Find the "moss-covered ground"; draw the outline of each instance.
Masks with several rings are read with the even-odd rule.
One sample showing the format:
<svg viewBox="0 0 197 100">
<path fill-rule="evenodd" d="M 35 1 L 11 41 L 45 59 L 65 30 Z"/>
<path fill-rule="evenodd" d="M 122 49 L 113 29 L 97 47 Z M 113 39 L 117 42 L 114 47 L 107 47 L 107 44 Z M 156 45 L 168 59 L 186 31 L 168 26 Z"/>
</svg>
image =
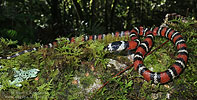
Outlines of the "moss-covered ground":
<svg viewBox="0 0 197 100">
<path fill-rule="evenodd" d="M 145 81 L 142 76 L 141 76 L 132 68 L 118 76 L 114 78 L 111 78 L 121 70 L 116 70 L 114 65 L 108 66 L 109 59 L 113 59 L 122 64 L 129 66 L 133 63 L 124 56 L 127 51 L 119 53 L 118 52 L 112 53 L 104 51 L 103 49 L 109 42 L 120 40 L 124 40 L 124 38 L 113 39 L 109 35 L 105 40 L 99 41 L 95 41 L 81 42 L 79 37 L 75 44 L 65 44 L 69 42 L 64 38 L 58 38 L 58 46 L 54 48 L 42 48 L 37 51 L 35 51 L 21 55 L 15 58 L 7 60 L 0 60 L 0 83 L 2 86 L 0 89 L 0 99 L 27 100 L 35 99 L 40 100 L 82 100 L 86 99 L 97 100 L 145 100 L 160 99 L 164 100 L 168 99 L 177 100 L 194 100 L 197 96 L 197 47 L 197 30 L 195 22 L 193 21 L 186 23 L 170 24 L 170 27 L 181 32 L 186 41 L 189 54 L 189 58 L 187 66 L 181 75 L 173 80 L 173 81 L 166 84 L 159 84 L 155 85 L 150 82 Z M 166 70 L 174 61 L 176 53 L 173 43 L 169 42 L 164 46 L 145 58 L 144 64 L 151 70 L 158 72 Z M 0 55 L 2 56 L 15 54 L 16 52 L 40 46 L 40 44 L 18 46 L 14 48 L 9 45 L 16 45 L 17 42 L 1 38 L 0 43 Z M 20 83 L 23 86 L 19 87 L 9 84 L 9 80 L 14 80 L 14 74 L 13 68 L 24 70 L 27 70 L 35 68 L 40 70 L 36 77 L 30 78 Z M 156 37 L 153 50 L 167 40 L 164 38 Z M 96 92 L 98 88 L 102 86 L 107 80 L 109 83 L 99 91 Z"/>
</svg>

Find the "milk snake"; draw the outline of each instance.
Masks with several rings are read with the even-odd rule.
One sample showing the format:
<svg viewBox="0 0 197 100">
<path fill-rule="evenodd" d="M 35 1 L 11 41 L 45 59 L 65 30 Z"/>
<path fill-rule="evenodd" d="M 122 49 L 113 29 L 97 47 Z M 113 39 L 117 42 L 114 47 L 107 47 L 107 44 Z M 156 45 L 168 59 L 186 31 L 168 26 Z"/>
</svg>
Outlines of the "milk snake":
<svg viewBox="0 0 197 100">
<path fill-rule="evenodd" d="M 145 80 L 150 81 L 151 79 L 153 84 L 162 83 L 160 84 L 166 83 L 172 80 L 176 77 L 179 76 L 186 66 L 188 58 L 188 52 L 186 48 L 186 44 L 185 41 L 180 33 L 170 28 L 164 27 L 155 27 L 150 29 L 141 27 L 136 27 L 130 31 L 121 32 L 111 33 L 112 36 L 115 37 L 129 36 L 130 40 L 128 41 L 119 41 L 113 42 L 106 46 L 106 50 L 111 51 L 121 51 L 127 49 L 132 50 L 136 50 L 134 56 L 134 70 L 136 70 L 143 76 Z M 143 60 L 152 47 L 154 42 L 153 43 L 154 36 L 159 36 L 164 37 L 172 41 L 177 49 L 178 52 L 177 55 L 175 63 L 170 66 L 166 71 L 160 72 L 153 72 L 146 68 L 144 64 L 143 65 Z M 84 36 L 81 41 L 96 40 L 101 40 L 105 38 L 105 34 L 101 34 L 103 35 L 98 35 Z M 0 57 L 0 59 L 10 59 L 18 56 L 27 52 L 38 50 L 39 46 L 38 48 L 35 48 L 23 51 L 7 57 Z M 49 44 L 44 46 L 47 48 L 49 47 L 58 46 L 57 45 L 58 44 L 55 42 Z M 141 43 L 137 36 L 142 36 L 147 37 Z M 72 39 L 68 39 L 71 43 L 75 42 L 75 37 L 70 38 Z"/>
</svg>

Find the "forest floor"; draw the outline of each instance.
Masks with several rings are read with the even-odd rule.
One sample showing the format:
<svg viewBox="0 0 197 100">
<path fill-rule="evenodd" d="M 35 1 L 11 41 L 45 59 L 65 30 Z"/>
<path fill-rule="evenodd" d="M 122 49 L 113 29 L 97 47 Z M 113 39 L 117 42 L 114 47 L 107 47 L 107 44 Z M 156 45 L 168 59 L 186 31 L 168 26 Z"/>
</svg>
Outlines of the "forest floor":
<svg viewBox="0 0 197 100">
<path fill-rule="evenodd" d="M 138 72 L 131 68 L 118 76 L 113 78 L 113 76 L 132 64 L 132 62 L 127 55 L 127 51 L 111 53 L 103 50 L 106 45 L 113 41 L 122 40 L 125 38 L 113 39 L 109 36 L 104 40 L 100 41 L 77 42 L 73 44 L 64 45 L 68 41 L 64 38 L 59 38 L 58 48 L 44 48 L 28 53 L 26 53 L 15 58 L 7 60 L 3 59 L 0 60 L 0 99 L 11 99 L 15 100 L 17 99 L 24 100 L 28 99 L 47 100 L 65 99 L 66 100 L 82 100 L 86 99 L 97 100 L 106 100 L 110 99 L 129 100 L 133 99 L 136 100 L 169 99 L 188 100 L 192 100 L 197 97 L 197 57 L 197 29 L 189 24 L 185 23 L 181 23 L 177 25 L 171 25 L 170 27 L 181 32 L 186 41 L 189 54 L 187 66 L 181 75 L 170 82 L 166 84 L 153 84 L 144 80 L 142 76 L 138 74 Z M 175 60 L 176 50 L 172 42 L 168 42 L 161 48 L 157 50 L 145 58 L 144 63 L 148 69 L 158 72 L 165 71 Z M 40 44 L 17 46 L 17 48 L 10 48 L 9 45 L 17 44 L 17 42 L 1 38 L 0 43 L 0 54 L 3 55 L 15 54 L 16 52 L 25 50 L 34 47 L 40 46 Z M 161 45 L 161 44 L 167 40 L 164 38 L 156 37 L 154 47 L 152 50 Z M 107 85 L 98 91 L 97 91 L 106 81 L 110 81 Z M 145 38 L 141 38 L 142 41 Z"/>
</svg>

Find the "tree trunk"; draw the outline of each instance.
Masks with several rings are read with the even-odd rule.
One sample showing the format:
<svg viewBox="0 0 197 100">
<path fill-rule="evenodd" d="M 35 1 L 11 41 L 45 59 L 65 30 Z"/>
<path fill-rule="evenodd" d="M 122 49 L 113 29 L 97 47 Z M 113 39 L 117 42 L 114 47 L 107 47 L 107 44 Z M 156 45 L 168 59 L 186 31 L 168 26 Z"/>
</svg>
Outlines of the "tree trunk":
<svg viewBox="0 0 197 100">
<path fill-rule="evenodd" d="M 107 33 L 109 29 L 108 28 L 109 21 L 108 20 L 108 2 L 110 1 L 106 0 L 105 7 L 105 26 Z"/>
<path fill-rule="evenodd" d="M 96 10 L 95 12 L 96 8 L 95 5 L 96 7 L 95 2 L 95 0 L 92 1 L 91 11 L 92 15 L 91 16 L 91 22 L 94 23 L 95 23 L 95 14 Z"/>
<path fill-rule="evenodd" d="M 114 16 L 115 9 L 117 5 L 117 0 L 115 0 L 113 4 L 113 6 L 111 11 L 110 20 L 111 18 L 110 23 L 111 21 L 110 25 L 110 29 L 111 28 L 113 28 L 113 24 L 114 18 L 115 14 Z M 114 29 L 112 29 L 112 30 L 113 30 Z"/>
<path fill-rule="evenodd" d="M 74 6 L 78 17 L 81 21 L 84 20 L 82 9 L 78 2 L 76 1 L 78 0 L 73 0 L 73 4 Z"/>
</svg>

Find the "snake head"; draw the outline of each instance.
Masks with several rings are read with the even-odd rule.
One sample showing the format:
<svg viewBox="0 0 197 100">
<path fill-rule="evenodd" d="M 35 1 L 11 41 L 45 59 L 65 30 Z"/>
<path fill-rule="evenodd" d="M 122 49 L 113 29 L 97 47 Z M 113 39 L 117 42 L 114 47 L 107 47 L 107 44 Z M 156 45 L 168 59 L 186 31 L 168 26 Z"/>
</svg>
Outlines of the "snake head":
<svg viewBox="0 0 197 100">
<path fill-rule="evenodd" d="M 113 42 L 109 44 L 105 47 L 105 50 L 112 52 L 115 51 L 120 51 L 124 50 L 129 46 L 128 41 L 115 41 L 117 42 Z"/>
</svg>

